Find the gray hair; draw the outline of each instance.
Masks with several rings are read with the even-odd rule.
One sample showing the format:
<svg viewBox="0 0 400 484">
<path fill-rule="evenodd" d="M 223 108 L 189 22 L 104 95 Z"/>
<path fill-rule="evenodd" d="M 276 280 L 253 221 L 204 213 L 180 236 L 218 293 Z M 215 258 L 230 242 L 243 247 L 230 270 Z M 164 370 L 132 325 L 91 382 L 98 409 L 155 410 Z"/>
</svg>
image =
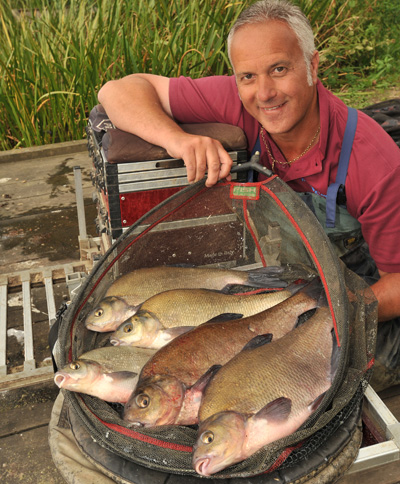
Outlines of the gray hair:
<svg viewBox="0 0 400 484">
<path fill-rule="evenodd" d="M 277 20 L 286 22 L 296 35 L 301 49 L 303 53 L 307 68 L 307 78 L 310 85 L 312 84 L 310 64 L 312 58 L 315 51 L 315 45 L 313 32 L 309 21 L 300 8 L 294 5 L 289 0 L 261 0 L 256 2 L 242 12 L 230 30 L 227 41 L 228 47 L 228 55 L 232 65 L 231 54 L 231 45 L 234 34 L 243 26 L 261 23 L 270 20 Z"/>
</svg>

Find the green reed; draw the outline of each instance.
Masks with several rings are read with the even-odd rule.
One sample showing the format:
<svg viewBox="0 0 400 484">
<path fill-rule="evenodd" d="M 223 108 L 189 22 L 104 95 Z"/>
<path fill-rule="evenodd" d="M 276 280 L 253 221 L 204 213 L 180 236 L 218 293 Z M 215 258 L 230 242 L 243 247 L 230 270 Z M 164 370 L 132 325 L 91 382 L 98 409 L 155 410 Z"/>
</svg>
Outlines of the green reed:
<svg viewBox="0 0 400 484">
<path fill-rule="evenodd" d="M 252 0 L 126 0 L 122 2 L 110 0 L 15 0 L 0 3 L 0 108 L 0 150 L 66 141 L 83 138 L 89 112 L 97 102 L 97 92 L 107 80 L 121 77 L 132 72 L 147 72 L 169 76 L 188 75 L 193 77 L 232 73 L 227 55 L 225 40 L 230 27 L 241 11 L 250 4 Z M 346 39 L 352 31 L 357 62 L 363 60 L 360 49 L 364 46 L 367 53 L 376 55 L 379 38 L 367 46 L 359 25 L 366 21 L 357 16 L 357 0 L 299 0 L 298 2 L 307 13 L 318 35 L 317 39 L 322 49 L 322 75 L 332 86 L 343 72 L 348 76 L 358 76 L 345 54 L 349 49 Z M 378 67 L 384 70 L 388 67 L 381 62 Z M 335 48 L 340 52 L 339 57 L 335 55 Z M 4 3 L 12 3 L 14 9 Z"/>
</svg>

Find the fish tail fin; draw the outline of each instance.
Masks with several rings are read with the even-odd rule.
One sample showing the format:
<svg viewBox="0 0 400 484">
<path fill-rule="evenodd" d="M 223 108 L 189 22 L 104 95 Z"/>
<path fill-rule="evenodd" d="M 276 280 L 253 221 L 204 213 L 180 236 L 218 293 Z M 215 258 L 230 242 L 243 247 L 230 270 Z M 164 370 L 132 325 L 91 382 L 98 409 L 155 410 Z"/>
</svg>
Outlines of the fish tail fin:
<svg viewBox="0 0 400 484">
<path fill-rule="evenodd" d="M 247 279 L 246 285 L 255 287 L 266 288 L 282 288 L 287 286 L 287 282 L 278 277 L 283 273 L 284 269 L 279 266 L 270 266 L 268 267 L 262 267 L 258 269 L 252 270 L 247 273 L 248 278 Z"/>
<path fill-rule="evenodd" d="M 305 290 L 306 287 L 310 285 L 310 281 L 303 279 L 298 279 L 288 285 L 285 289 L 286 290 L 290 292 L 292 296 L 297 293 L 303 290 Z"/>
<path fill-rule="evenodd" d="M 311 282 L 307 282 L 304 286 L 302 286 L 301 292 L 302 292 L 312 299 L 316 300 L 318 307 L 321 300 L 321 298 L 325 297 L 325 292 L 320 279 L 319 277 L 316 277 L 311 280 Z"/>
<path fill-rule="evenodd" d="M 315 399 L 308 407 L 310 413 L 313 413 L 320 405 L 326 393 L 327 392 L 324 392 Z"/>
<path fill-rule="evenodd" d="M 324 289 L 321 293 L 319 298 L 318 299 L 317 307 L 320 308 L 327 308 L 328 306 L 328 302 L 325 291 Z"/>
</svg>

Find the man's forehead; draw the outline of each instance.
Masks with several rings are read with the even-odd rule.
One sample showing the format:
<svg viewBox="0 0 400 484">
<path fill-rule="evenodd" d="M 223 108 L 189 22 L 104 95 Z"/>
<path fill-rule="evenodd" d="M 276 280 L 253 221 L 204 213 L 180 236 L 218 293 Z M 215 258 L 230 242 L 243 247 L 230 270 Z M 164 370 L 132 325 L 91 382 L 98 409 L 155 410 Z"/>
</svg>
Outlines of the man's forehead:
<svg viewBox="0 0 400 484">
<path fill-rule="evenodd" d="M 286 22 L 279 21 L 275 21 L 260 22 L 243 26 L 236 32 L 232 39 L 231 48 L 231 57 L 233 64 L 240 64 L 243 67 L 237 66 L 238 70 L 247 69 L 246 65 L 250 66 L 254 63 L 262 63 L 266 65 L 272 66 L 281 62 L 290 62 L 295 58 L 303 55 L 299 45 L 298 40 L 293 31 Z M 234 65 L 235 71 L 237 70 Z"/>
</svg>

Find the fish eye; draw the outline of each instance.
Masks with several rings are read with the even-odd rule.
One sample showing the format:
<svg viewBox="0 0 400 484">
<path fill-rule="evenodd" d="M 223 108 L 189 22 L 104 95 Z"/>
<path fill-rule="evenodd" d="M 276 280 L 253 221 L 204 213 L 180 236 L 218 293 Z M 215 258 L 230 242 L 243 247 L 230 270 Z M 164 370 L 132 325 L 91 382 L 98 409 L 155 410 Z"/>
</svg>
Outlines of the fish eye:
<svg viewBox="0 0 400 484">
<path fill-rule="evenodd" d="M 132 331 L 133 330 L 133 326 L 132 323 L 128 323 L 130 324 L 126 324 L 123 329 L 124 333 L 128 333 Z"/>
<path fill-rule="evenodd" d="M 201 436 L 201 441 L 205 444 L 209 444 L 213 442 L 214 438 L 214 433 L 211 431 L 205 431 Z"/>
<path fill-rule="evenodd" d="M 138 407 L 142 408 L 146 408 L 149 406 L 150 402 L 150 397 L 146 394 L 138 394 L 135 400 Z"/>
<path fill-rule="evenodd" d="M 94 315 L 97 317 L 99 317 L 103 315 L 104 311 L 102 308 L 98 308 L 95 312 Z"/>
<path fill-rule="evenodd" d="M 73 362 L 70 364 L 70 368 L 74 370 L 78 370 L 80 368 L 80 364 L 77 362 Z"/>
</svg>

